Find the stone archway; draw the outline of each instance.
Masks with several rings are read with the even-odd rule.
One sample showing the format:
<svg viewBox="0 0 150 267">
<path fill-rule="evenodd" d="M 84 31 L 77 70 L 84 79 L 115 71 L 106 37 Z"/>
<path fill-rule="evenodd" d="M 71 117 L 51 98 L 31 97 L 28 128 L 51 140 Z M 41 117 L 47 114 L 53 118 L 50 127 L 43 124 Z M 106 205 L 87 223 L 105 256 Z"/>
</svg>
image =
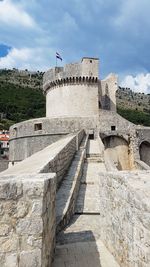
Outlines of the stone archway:
<svg viewBox="0 0 150 267">
<path fill-rule="evenodd" d="M 147 141 L 143 141 L 140 145 L 139 150 L 140 156 L 140 160 L 145 162 L 146 164 L 150 166 L 150 143 Z"/>
<path fill-rule="evenodd" d="M 131 169 L 130 164 L 129 143 L 122 137 L 118 136 L 111 136 L 113 135 L 103 138 L 103 142 L 105 147 L 105 155 L 107 159 L 111 162 L 112 166 L 114 166 L 119 170 L 127 170 Z"/>
</svg>

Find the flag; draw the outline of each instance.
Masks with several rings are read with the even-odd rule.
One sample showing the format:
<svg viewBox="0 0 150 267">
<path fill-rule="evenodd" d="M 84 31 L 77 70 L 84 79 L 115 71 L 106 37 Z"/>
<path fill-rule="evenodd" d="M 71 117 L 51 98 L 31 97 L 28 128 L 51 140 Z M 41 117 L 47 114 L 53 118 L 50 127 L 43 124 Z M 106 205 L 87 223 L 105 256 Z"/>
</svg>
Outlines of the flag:
<svg viewBox="0 0 150 267">
<path fill-rule="evenodd" d="M 56 58 L 60 59 L 62 62 L 62 58 L 58 52 L 56 52 Z"/>
</svg>

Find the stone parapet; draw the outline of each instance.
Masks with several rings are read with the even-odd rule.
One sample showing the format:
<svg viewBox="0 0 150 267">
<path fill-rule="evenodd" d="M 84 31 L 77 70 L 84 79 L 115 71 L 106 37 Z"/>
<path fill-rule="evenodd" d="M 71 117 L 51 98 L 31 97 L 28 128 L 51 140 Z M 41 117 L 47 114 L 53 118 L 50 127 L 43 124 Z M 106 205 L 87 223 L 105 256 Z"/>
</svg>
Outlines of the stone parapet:
<svg viewBox="0 0 150 267">
<path fill-rule="evenodd" d="M 59 87 L 65 85 L 72 85 L 87 84 L 87 85 L 94 84 L 98 84 L 98 80 L 99 81 L 97 77 L 87 77 L 89 76 L 83 77 L 85 76 L 81 77 L 82 76 L 78 77 L 72 77 L 68 78 L 68 77 L 63 79 L 59 79 L 54 81 L 47 81 L 43 86 L 43 91 L 46 93 L 47 90 L 51 90 L 55 88 L 55 87 Z"/>
<path fill-rule="evenodd" d="M 150 266 L 150 218 L 149 216 L 150 212 L 150 204 L 149 200 L 150 192 L 150 171 L 140 171 L 136 172 L 119 172 L 121 173 L 110 172 L 100 173 L 100 220 L 101 238 L 109 249 L 113 254 L 119 263 L 121 267 L 133 267 L 137 266 L 148 267 Z"/>
<path fill-rule="evenodd" d="M 64 138 L 58 141 L 38 152 L 27 158 L 26 159 L 5 171 L 1 173 L 7 175 L 9 175 L 15 174 L 15 175 L 27 173 L 35 174 L 42 173 L 51 173 L 53 172 L 57 174 L 57 184 L 59 185 L 73 158 L 85 134 L 84 130 L 81 130 L 75 134 L 71 134 Z"/>
<path fill-rule="evenodd" d="M 0 181 L 0 266 L 3 267 L 47 267 L 51 265 L 55 243 L 55 218 L 56 220 L 55 211 L 56 185 L 55 174 L 42 174 L 30 175 L 25 174 L 21 175 L 0 176 Z"/>
<path fill-rule="evenodd" d="M 86 129 L 87 133 L 91 129 L 96 129 L 97 117 L 72 118 L 74 117 L 67 118 L 61 117 L 63 118 L 44 118 L 34 119 L 15 124 L 10 129 L 10 153 L 9 158 L 11 162 L 17 162 L 22 160 L 41 150 L 64 137 L 69 133 L 74 133 L 82 129 Z M 42 130 L 35 130 L 36 125 L 39 125 L 40 123 Z"/>
<path fill-rule="evenodd" d="M 80 61 L 82 62 L 67 64 L 63 67 L 56 67 L 47 71 L 44 75 L 43 78 L 43 90 L 46 91 L 49 86 L 52 87 L 59 84 L 66 83 L 81 82 L 82 79 L 82 82 L 92 82 L 92 78 L 98 78 L 98 71 L 99 59 L 97 58 L 84 58 Z"/>
</svg>

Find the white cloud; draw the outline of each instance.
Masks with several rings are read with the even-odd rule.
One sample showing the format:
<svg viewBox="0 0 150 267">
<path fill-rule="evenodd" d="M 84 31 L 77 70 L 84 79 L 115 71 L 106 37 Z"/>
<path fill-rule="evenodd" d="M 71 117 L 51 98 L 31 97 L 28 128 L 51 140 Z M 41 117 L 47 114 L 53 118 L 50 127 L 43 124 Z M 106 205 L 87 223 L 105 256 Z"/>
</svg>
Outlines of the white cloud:
<svg viewBox="0 0 150 267">
<path fill-rule="evenodd" d="M 149 93 L 150 91 L 150 73 L 145 74 L 141 73 L 136 76 L 129 75 L 125 77 L 121 83 L 122 88 L 123 87 L 126 87 L 130 88 L 135 91 L 140 92 Z"/>
<path fill-rule="evenodd" d="M 19 49 L 15 48 L 11 49 L 7 55 L 7 56 L 0 58 L 0 68 L 5 68 L 9 69 L 14 68 L 22 69 L 37 70 L 45 70 L 51 66 L 52 64 L 55 53 L 53 50 L 48 48 L 48 47 L 43 49 L 39 47 L 33 48 L 28 48 L 27 47 Z"/>
<path fill-rule="evenodd" d="M 35 27 L 35 22 L 31 16 L 25 11 L 24 11 L 22 6 L 18 4 L 15 4 L 11 1 L 13 0 L 3 0 L 5 1 L 0 1 L 0 23 L 2 23 L 6 24 L 10 26 L 16 26 L 16 25 L 20 27 L 20 26 L 29 27 Z"/>
</svg>

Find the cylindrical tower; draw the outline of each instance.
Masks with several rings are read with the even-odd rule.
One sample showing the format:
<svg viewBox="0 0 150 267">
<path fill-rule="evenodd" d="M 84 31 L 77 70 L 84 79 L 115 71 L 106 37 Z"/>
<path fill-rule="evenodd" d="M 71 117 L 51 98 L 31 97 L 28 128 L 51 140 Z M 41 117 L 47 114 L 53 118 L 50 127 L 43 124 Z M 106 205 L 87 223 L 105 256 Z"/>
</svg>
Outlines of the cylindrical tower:
<svg viewBox="0 0 150 267">
<path fill-rule="evenodd" d="M 95 58 L 83 58 L 81 62 L 73 64 L 68 64 L 63 67 L 56 67 L 53 69 L 51 69 L 44 74 L 43 85 L 43 89 L 46 96 L 46 117 L 52 118 L 55 117 L 89 117 L 93 116 L 98 115 L 98 111 L 99 107 L 98 104 L 99 100 L 98 93 L 98 79 L 99 59 Z"/>
</svg>

